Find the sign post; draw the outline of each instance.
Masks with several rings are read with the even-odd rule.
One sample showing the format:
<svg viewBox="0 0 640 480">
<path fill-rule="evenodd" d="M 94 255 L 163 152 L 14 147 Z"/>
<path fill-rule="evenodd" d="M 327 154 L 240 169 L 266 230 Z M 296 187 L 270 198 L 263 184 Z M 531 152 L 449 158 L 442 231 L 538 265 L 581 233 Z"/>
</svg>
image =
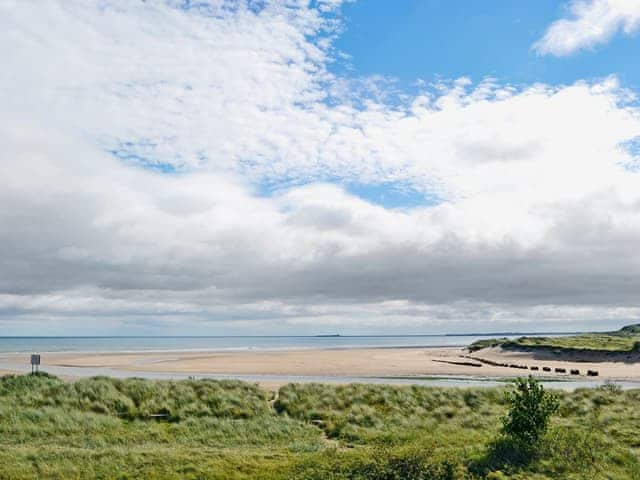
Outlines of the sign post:
<svg viewBox="0 0 640 480">
<path fill-rule="evenodd" d="M 31 357 L 31 364 L 32 374 L 40 372 L 39 371 L 39 366 L 41 361 L 40 354 L 32 354 Z"/>
</svg>

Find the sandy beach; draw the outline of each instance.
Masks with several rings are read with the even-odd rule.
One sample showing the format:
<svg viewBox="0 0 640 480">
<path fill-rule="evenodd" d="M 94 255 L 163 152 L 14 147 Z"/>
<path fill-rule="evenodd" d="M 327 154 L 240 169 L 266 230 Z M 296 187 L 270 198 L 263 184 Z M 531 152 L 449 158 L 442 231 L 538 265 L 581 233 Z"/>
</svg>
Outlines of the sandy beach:
<svg viewBox="0 0 640 480">
<path fill-rule="evenodd" d="M 640 381 L 640 364 L 633 362 L 583 362 L 571 361 L 561 358 L 545 358 L 526 352 L 506 352 L 499 349 L 485 349 L 472 354 L 460 347 L 441 347 L 437 348 L 382 348 L 252 351 L 108 353 L 42 353 L 42 368 L 74 369 L 70 376 L 94 375 L 97 368 L 142 375 L 149 373 L 252 375 L 349 377 L 379 377 L 444 376 L 513 377 L 531 374 L 535 376 L 570 379 L 586 379 L 587 370 L 596 370 L 599 374 L 598 379 Z M 28 371 L 28 356 L 23 354 L 0 354 L 0 369 L 7 371 Z M 490 365 L 481 360 L 540 367 L 535 371 Z M 579 370 L 581 375 L 569 375 L 570 370 Z M 567 373 L 557 373 L 554 368 L 564 368 Z M 543 372 L 545 366 L 551 368 L 552 372 Z"/>
</svg>

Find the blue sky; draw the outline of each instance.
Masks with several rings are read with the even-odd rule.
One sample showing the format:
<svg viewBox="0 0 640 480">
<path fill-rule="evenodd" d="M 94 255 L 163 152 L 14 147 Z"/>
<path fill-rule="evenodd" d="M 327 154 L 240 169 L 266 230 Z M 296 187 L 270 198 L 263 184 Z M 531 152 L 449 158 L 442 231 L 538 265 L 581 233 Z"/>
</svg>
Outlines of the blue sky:
<svg viewBox="0 0 640 480">
<path fill-rule="evenodd" d="M 410 87 L 418 78 L 430 82 L 439 77 L 450 79 L 466 76 L 477 82 L 490 75 L 503 82 L 519 85 L 540 82 L 555 84 L 570 84 L 578 80 L 601 78 L 613 74 L 617 75 L 626 87 L 640 89 L 640 62 L 636 61 L 640 51 L 640 35 L 625 36 L 618 34 L 607 44 L 567 57 L 541 56 L 531 49 L 534 42 L 541 37 L 552 22 L 566 15 L 567 3 L 555 0 L 518 1 L 506 0 L 478 1 L 452 0 L 406 0 L 395 2 L 380 0 L 344 4 L 344 31 L 335 43 L 336 48 L 348 55 L 349 61 L 332 64 L 333 71 L 355 75 L 383 75 L 397 78 L 403 89 Z"/>
<path fill-rule="evenodd" d="M 508 0 L 498 0 L 487 2 L 472 2 L 461 0 L 409 0 L 398 2 L 370 0 L 363 2 L 346 3 L 342 8 L 343 29 L 334 44 L 339 54 L 328 68 L 337 75 L 357 78 L 382 76 L 388 79 L 387 89 L 400 94 L 413 93 L 434 82 L 465 77 L 476 83 L 490 76 L 500 83 L 523 87 L 537 83 L 556 85 L 569 85 L 579 81 L 597 81 L 614 74 L 624 88 L 640 91 L 640 62 L 634 61 L 640 51 L 640 34 L 624 35 L 618 32 L 606 44 L 591 46 L 570 56 L 541 55 L 532 47 L 556 19 L 568 16 L 569 4 L 555 0 L 541 0 L 533 2 L 516 2 Z M 404 185 L 388 182 L 380 185 L 348 184 L 349 190 L 360 197 L 386 207 L 399 208 L 438 203 L 437 193 L 423 194 Z M 637 149 L 635 141 L 628 144 Z"/>
<path fill-rule="evenodd" d="M 11 47 L 0 50 L 0 182 L 0 328 L 6 334 L 99 334 L 419 333 L 612 328 L 640 320 L 637 293 L 640 289 L 640 61 L 640 2 L 635 0 L 437 1 L 356 0 L 183 2 L 179 0 L 49 0 L 45 2 L 0 2 L 0 44 Z"/>
</svg>

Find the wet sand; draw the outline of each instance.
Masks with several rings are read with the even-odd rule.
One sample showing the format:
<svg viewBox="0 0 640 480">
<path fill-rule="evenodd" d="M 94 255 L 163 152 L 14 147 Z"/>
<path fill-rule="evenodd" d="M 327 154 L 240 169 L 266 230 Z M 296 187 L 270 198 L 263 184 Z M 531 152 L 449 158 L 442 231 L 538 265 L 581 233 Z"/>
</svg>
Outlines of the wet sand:
<svg viewBox="0 0 640 480">
<path fill-rule="evenodd" d="M 579 362 L 558 358 L 545 358 L 526 352 L 506 352 L 499 349 L 485 349 L 471 354 L 460 347 L 441 347 L 437 348 L 374 348 L 262 351 L 172 352 L 107 353 L 42 353 L 42 370 L 52 365 L 60 371 L 67 368 L 71 371 L 70 376 L 85 376 L 94 375 L 97 369 L 110 369 L 115 371 L 145 374 L 203 374 L 344 377 L 364 377 L 463 376 L 505 378 L 527 375 L 561 379 L 585 379 L 587 370 L 598 370 L 598 380 L 611 380 L 640 381 L 640 363 L 630 362 Z M 0 354 L 0 370 L 25 372 L 30 370 L 28 354 Z M 477 359 L 539 367 L 537 371 L 489 365 L 481 362 Z M 566 369 L 566 374 L 557 373 L 553 371 L 557 367 Z M 567 374 L 572 369 L 580 370 L 580 376 Z M 543 372 L 544 365 L 550 367 L 552 372 Z"/>
</svg>

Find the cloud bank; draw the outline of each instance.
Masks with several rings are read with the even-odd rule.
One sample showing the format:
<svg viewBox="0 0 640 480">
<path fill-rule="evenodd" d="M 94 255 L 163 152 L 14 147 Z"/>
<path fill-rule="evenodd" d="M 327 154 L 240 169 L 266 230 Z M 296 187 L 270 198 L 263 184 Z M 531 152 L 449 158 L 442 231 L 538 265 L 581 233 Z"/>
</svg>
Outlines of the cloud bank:
<svg viewBox="0 0 640 480">
<path fill-rule="evenodd" d="M 621 31 L 628 36 L 640 30 L 640 3 L 634 0 L 572 0 L 568 8 L 569 13 L 568 18 L 558 20 L 551 24 L 544 35 L 533 47 L 535 51 L 542 55 L 568 56 L 580 50 L 587 49 L 606 43 L 617 33 Z"/>
<path fill-rule="evenodd" d="M 257 332 L 392 331 L 444 331 L 516 328 L 570 328 L 595 322 L 623 322 L 640 318 L 636 295 L 640 288 L 640 162 L 633 146 L 640 136 L 640 113 L 633 93 L 621 87 L 615 77 L 565 86 L 535 85 L 517 88 L 488 79 L 474 85 L 466 78 L 435 84 L 398 102 L 350 85 L 363 79 L 340 78 L 331 73 L 332 39 L 340 32 L 339 2 L 216 2 L 192 7 L 178 2 L 109 1 L 7 2 L 0 5 L 0 43 L 13 47 L 2 52 L 0 131 L 0 320 L 7 331 L 148 332 L 203 332 L 221 328 Z M 345 183 L 400 184 L 438 202 L 420 207 L 389 209 L 348 193 Z M 277 185 L 264 194 L 263 185 Z"/>
</svg>

